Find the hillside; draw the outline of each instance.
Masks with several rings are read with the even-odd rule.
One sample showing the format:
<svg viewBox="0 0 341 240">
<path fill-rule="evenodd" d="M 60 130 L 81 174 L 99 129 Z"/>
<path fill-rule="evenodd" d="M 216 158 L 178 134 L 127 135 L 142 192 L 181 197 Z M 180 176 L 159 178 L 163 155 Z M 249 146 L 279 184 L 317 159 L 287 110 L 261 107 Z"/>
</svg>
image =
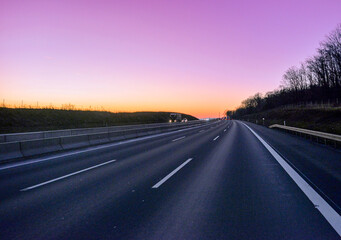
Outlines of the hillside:
<svg viewBox="0 0 341 240">
<path fill-rule="evenodd" d="M 286 121 L 286 125 L 296 127 L 337 134 L 341 135 L 341 108 L 279 108 L 257 113 L 241 116 L 240 118 L 241 119 L 248 121 L 254 122 L 258 121 L 258 124 L 263 124 L 262 118 L 264 118 L 264 124 L 268 126 L 274 124 L 283 124 L 283 121 Z"/>
<path fill-rule="evenodd" d="M 116 113 L 97 111 L 81 111 L 67 110 L 45 109 L 6 108 L 0 108 L 0 133 L 22 132 L 35 131 L 51 130 L 75 128 L 79 128 L 98 127 L 118 125 L 137 124 L 157 123 L 168 122 L 170 113 L 168 112 L 145 112 L 123 113 Z M 187 118 L 189 120 L 196 120 L 198 119 L 190 115 L 182 114 L 183 118 Z"/>
</svg>

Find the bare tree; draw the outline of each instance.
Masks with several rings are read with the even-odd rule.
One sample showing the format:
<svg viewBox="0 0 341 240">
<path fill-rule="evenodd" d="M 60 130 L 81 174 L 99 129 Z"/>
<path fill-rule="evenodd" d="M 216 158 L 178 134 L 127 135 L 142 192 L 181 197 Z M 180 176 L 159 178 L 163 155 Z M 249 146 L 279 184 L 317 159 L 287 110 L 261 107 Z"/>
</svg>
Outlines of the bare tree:
<svg viewBox="0 0 341 240">
<path fill-rule="evenodd" d="M 287 70 L 283 76 L 282 85 L 283 88 L 285 88 L 293 90 L 296 92 L 300 89 L 301 86 L 299 73 L 299 69 L 297 69 L 294 65 Z"/>
<path fill-rule="evenodd" d="M 341 24 L 338 24 L 335 30 L 330 33 L 320 45 L 315 55 L 309 58 L 298 67 L 292 66 L 284 73 L 281 84 L 280 89 L 268 93 L 263 97 L 259 93 L 243 101 L 241 107 L 236 110 L 236 113 L 241 115 L 264 110 L 287 104 L 292 104 L 309 101 L 334 100 L 338 103 L 341 96 Z"/>
</svg>

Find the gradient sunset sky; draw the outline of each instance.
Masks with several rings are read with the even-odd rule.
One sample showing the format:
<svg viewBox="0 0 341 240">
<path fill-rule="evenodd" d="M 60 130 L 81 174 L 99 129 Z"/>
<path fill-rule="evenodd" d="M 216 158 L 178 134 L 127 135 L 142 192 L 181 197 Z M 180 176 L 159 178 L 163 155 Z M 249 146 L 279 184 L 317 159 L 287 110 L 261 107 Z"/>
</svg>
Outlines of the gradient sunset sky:
<svg viewBox="0 0 341 240">
<path fill-rule="evenodd" d="M 19 105 L 22 100 L 27 104 L 53 105 L 58 106 L 65 103 L 71 103 L 79 107 L 102 106 L 109 111 L 173 111 L 191 114 L 197 117 L 216 117 L 227 109 L 233 109 L 240 105 L 242 100 L 258 92 L 264 93 L 276 89 L 280 84 L 284 71 L 293 65 L 297 65 L 315 53 L 320 41 L 341 22 L 341 0 L 287 0 L 283 1 L 267 0 L 183 1 L 143 0 L 136 1 L 68 0 L 0 0 L 0 96 L 6 103 Z"/>
</svg>

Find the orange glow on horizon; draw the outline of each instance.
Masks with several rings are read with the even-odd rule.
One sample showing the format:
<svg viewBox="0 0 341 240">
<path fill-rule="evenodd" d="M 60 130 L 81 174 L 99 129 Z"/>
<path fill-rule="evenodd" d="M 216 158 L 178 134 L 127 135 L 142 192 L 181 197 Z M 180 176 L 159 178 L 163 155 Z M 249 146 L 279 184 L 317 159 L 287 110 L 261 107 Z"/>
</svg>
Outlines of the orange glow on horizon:
<svg viewBox="0 0 341 240">
<path fill-rule="evenodd" d="M 1 25 L 0 48 L 0 101 L 5 100 L 6 104 L 20 106 L 23 99 L 25 105 L 58 106 L 70 103 L 81 109 L 102 109 L 115 112 L 154 111 L 166 111 L 186 113 L 201 118 L 222 116 L 225 110 L 234 110 L 245 99 L 258 92 L 265 93 L 278 88 L 283 74 L 290 66 L 295 65 L 314 52 L 324 35 L 335 28 L 335 19 L 339 19 L 339 1 L 326 4 L 310 1 L 308 5 L 311 10 L 303 13 L 296 3 L 285 1 L 280 3 L 287 8 L 277 7 L 278 2 L 262 3 L 251 1 L 247 4 L 238 2 L 220 1 L 214 4 L 203 2 L 199 4 L 195 1 L 184 3 L 180 7 L 176 2 L 146 4 L 142 1 L 137 1 L 133 4 L 122 1 L 107 1 L 100 5 L 95 2 L 70 1 L 67 8 L 63 1 L 24 1 L 8 0 L 2 2 L 0 18 Z M 283 8 L 292 10 L 288 19 L 282 16 Z M 321 13 L 324 7 L 324 20 L 316 18 L 315 11 Z M 301 37 L 295 38 L 287 37 L 302 31 Z M 256 8 L 260 11 L 248 11 L 248 16 L 244 17 L 245 10 Z M 308 1 L 303 1 L 298 5 L 306 7 Z M 263 27 L 258 29 L 255 25 Z"/>
<path fill-rule="evenodd" d="M 220 116 L 223 116 L 225 110 L 229 109 L 233 109 L 236 107 L 223 108 L 228 105 L 224 105 L 213 107 L 214 105 L 213 101 L 199 104 L 195 106 L 189 105 L 184 104 L 180 102 L 174 103 L 171 107 L 167 107 L 165 104 L 161 103 L 157 104 L 153 104 L 148 106 L 144 104 L 139 106 L 132 104 L 120 105 L 116 105 L 102 104 L 99 102 L 95 103 L 95 102 L 90 103 L 58 102 L 32 101 L 20 100 L 22 101 L 10 101 L 6 100 L 3 102 L 1 102 L 1 107 L 3 104 L 7 107 L 18 108 L 22 107 L 27 108 L 52 108 L 57 109 L 68 108 L 66 109 L 72 108 L 76 110 L 106 111 L 115 113 L 120 112 L 177 112 L 185 114 L 191 115 L 198 118 L 212 118 Z"/>
</svg>

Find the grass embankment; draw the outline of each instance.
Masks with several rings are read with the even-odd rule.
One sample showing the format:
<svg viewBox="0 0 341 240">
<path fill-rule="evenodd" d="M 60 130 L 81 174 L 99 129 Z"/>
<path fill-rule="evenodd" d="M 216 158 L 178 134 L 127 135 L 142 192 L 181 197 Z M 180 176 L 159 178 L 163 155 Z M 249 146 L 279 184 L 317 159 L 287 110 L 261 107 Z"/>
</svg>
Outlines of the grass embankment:
<svg viewBox="0 0 341 240">
<path fill-rule="evenodd" d="M 263 124 L 262 118 L 264 118 L 264 124 L 267 126 L 274 124 L 279 124 L 283 125 L 283 122 L 286 121 L 286 125 L 301 128 L 336 134 L 341 135 L 341 108 L 284 108 L 280 109 L 274 109 L 259 113 L 247 115 L 243 116 L 241 119 L 255 123 L 257 120 L 259 124 Z"/>
<path fill-rule="evenodd" d="M 119 125 L 138 124 L 157 123 L 168 122 L 170 113 L 168 112 L 146 112 L 124 113 L 116 113 L 96 111 L 82 111 L 66 110 L 44 109 L 28 109 L 0 108 L 0 133 L 26 132 L 63 129 L 99 127 Z M 184 114 L 181 116 L 190 120 L 197 120 L 197 118 Z"/>
</svg>

